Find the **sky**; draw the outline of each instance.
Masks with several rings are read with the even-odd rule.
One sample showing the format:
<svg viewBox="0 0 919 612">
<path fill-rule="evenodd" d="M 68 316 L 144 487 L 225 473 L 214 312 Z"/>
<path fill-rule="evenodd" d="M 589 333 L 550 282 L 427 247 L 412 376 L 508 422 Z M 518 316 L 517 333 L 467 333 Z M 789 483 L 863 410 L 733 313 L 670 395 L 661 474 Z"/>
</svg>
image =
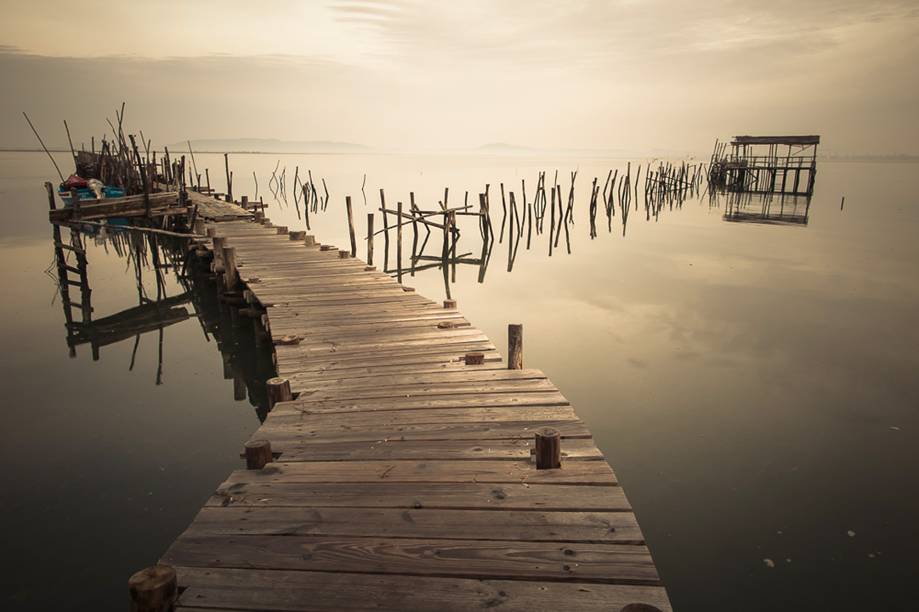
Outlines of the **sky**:
<svg viewBox="0 0 919 612">
<path fill-rule="evenodd" d="M 715 139 L 740 134 L 821 134 L 822 150 L 842 154 L 918 154 L 919 130 L 919 4 L 915 0 L 870 2 L 847 0 L 699 0 L 694 2 L 649 0 L 334 0 L 328 1 L 252 0 L 25 2 L 6 0 L 0 27 L 0 73 L 5 88 L 0 100 L 0 147 L 34 147 L 36 142 L 21 113 L 27 111 L 50 146 L 66 145 L 62 120 L 67 119 L 77 144 L 102 135 L 124 100 L 128 130 L 142 131 L 157 146 L 191 139 L 264 138 L 353 142 L 385 150 L 424 151 L 468 149 L 495 142 L 542 149 L 591 149 L 626 153 L 709 152 Z"/>
</svg>

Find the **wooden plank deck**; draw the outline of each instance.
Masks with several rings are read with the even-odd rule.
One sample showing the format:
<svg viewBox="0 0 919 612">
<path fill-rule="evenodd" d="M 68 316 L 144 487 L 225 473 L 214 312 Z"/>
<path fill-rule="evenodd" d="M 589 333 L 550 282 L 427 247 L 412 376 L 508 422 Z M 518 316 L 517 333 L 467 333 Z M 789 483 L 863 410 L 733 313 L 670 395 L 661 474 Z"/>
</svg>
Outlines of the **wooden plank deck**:
<svg viewBox="0 0 919 612">
<path fill-rule="evenodd" d="M 243 220 L 213 224 L 235 249 L 240 278 L 267 309 L 272 336 L 298 335 L 301 343 L 275 347 L 279 375 L 290 380 L 296 400 L 277 404 L 252 439 L 269 440 L 277 458 L 262 469 L 233 471 L 161 560 L 178 569 L 180 610 L 438 610 L 654 610 L 628 606 L 644 603 L 663 611 L 672 609 L 628 500 L 587 429 L 560 391 L 538 369 L 508 370 L 492 342 L 458 313 L 403 288 L 387 275 L 367 269 L 363 262 L 293 240 L 271 228 Z M 530 455 L 535 430 L 548 426 L 562 432 L 562 469 L 537 471 Z M 470 350 L 487 354 L 484 365 L 466 365 L 461 359 Z"/>
</svg>

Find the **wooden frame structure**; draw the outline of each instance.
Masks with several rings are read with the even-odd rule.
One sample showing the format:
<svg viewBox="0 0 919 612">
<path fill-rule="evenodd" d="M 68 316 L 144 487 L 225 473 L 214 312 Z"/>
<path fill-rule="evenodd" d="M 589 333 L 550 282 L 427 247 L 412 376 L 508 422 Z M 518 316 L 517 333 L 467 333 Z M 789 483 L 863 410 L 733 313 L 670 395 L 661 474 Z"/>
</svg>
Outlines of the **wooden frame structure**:
<svg viewBox="0 0 919 612">
<path fill-rule="evenodd" d="M 746 193 L 775 193 L 789 195 L 812 195 L 816 176 L 816 152 L 821 136 L 815 135 L 801 136 L 737 136 L 729 143 L 716 143 L 711 157 L 709 179 L 713 187 L 728 191 Z"/>
</svg>

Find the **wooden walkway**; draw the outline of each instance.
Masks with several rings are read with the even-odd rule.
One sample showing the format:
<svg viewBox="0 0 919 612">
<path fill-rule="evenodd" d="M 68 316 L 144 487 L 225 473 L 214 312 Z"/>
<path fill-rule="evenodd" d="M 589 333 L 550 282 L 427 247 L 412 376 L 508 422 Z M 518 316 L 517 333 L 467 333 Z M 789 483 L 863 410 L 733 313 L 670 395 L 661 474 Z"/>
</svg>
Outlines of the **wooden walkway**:
<svg viewBox="0 0 919 612">
<path fill-rule="evenodd" d="M 298 345 L 276 346 L 278 373 L 291 381 L 296 400 L 278 403 L 252 438 L 270 441 L 276 459 L 262 469 L 233 471 L 161 560 L 177 569 L 180 592 L 178 610 L 372 610 L 426 611 L 471 610 L 654 610 L 629 604 L 645 603 L 665 612 L 671 608 L 631 508 L 612 470 L 566 399 L 543 373 L 534 369 L 508 370 L 491 341 L 457 312 L 404 289 L 387 275 L 367 268 L 363 262 L 296 241 L 274 229 L 244 220 L 212 224 L 234 249 L 241 279 L 267 309 L 272 335 L 303 337 Z M 562 469 L 537 471 L 531 457 L 535 429 L 548 426 L 562 432 Z M 473 350 L 487 355 L 484 365 L 465 365 L 462 357 Z"/>
</svg>

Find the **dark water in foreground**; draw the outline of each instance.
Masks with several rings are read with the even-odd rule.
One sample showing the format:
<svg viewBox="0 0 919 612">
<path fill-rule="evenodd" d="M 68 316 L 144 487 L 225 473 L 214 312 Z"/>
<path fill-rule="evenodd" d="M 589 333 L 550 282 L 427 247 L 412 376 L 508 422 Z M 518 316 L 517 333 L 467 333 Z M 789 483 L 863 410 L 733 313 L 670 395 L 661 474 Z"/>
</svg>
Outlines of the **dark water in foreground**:
<svg viewBox="0 0 919 612">
<path fill-rule="evenodd" d="M 507 273 L 507 242 L 495 246 L 483 284 L 477 267 L 460 265 L 452 291 L 465 315 L 502 347 L 509 321 L 525 324 L 526 365 L 546 371 L 588 423 L 629 495 L 676 610 L 915 610 L 910 584 L 919 576 L 913 553 L 918 543 L 919 411 L 919 273 L 919 215 L 916 164 L 822 163 L 807 226 L 725 222 L 723 202 L 696 198 L 647 222 L 643 208 L 631 214 L 624 238 L 618 215 L 609 234 L 602 213 L 598 239 L 590 241 L 586 216 L 589 182 L 623 160 L 581 162 L 570 257 L 563 247 L 549 259 L 544 235 L 519 245 L 513 272 Z M 227 380 L 215 337 L 208 342 L 195 315 L 164 330 L 162 385 L 156 385 L 159 341 L 156 332 L 142 336 L 130 371 L 134 339 L 106 346 L 95 363 L 86 345 L 70 360 L 54 281 L 44 272 L 53 261 L 42 182 L 49 177 L 47 161 L 38 155 L 0 153 L 0 255 L 6 298 L 0 303 L 5 420 L 2 459 L 4 554 L 14 567 L 1 578 L 5 610 L 125 609 L 127 575 L 156 560 L 228 472 L 239 465 L 240 444 L 259 423 L 251 402 L 234 400 L 234 380 Z M 295 164 L 327 179 L 332 198 L 327 210 L 310 219 L 321 242 L 347 245 L 343 195 L 353 195 L 359 237 L 383 186 L 391 204 L 414 190 L 422 208 L 431 208 L 450 184 L 450 204 L 459 204 L 466 188 L 474 202 L 487 181 L 500 228 L 499 181 L 518 192 L 523 177 L 531 200 L 537 171 L 560 169 L 559 183 L 567 197 L 569 161 L 486 157 L 282 156 L 290 185 Z M 129 262 L 92 244 L 88 260 L 96 317 L 138 305 L 135 277 Z M 253 169 L 264 195 L 278 156 L 232 155 L 237 193 L 254 194 Z M 441 274 L 434 269 L 403 281 L 437 300 L 445 291 Z M 271 220 L 301 229 L 291 194 L 289 204 L 271 203 Z M 477 256 L 478 231 L 467 227 L 457 250 Z M 196 163 L 218 176 L 223 157 L 200 155 Z M 185 290 L 167 276 L 169 296 Z M 367 209 L 359 188 L 367 172 Z M 152 273 L 146 274 L 146 291 L 156 293 Z"/>
</svg>

